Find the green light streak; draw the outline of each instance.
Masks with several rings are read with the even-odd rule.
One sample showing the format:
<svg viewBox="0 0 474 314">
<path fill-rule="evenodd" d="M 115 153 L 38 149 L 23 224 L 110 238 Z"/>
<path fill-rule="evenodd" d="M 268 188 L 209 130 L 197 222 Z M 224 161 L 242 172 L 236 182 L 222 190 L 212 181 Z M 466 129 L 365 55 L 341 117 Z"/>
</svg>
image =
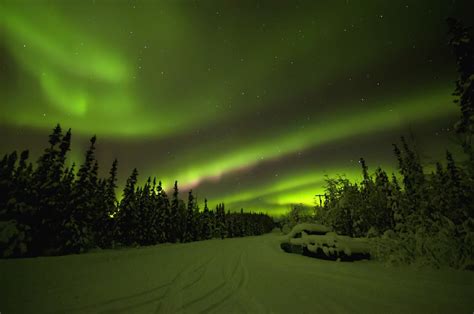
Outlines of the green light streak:
<svg viewBox="0 0 474 314">
<path fill-rule="evenodd" d="M 457 108 L 451 104 L 450 88 L 433 88 L 429 92 L 395 100 L 386 100 L 372 110 L 363 112 L 352 110 L 344 113 L 345 118 L 341 118 L 341 112 L 329 117 L 324 117 L 304 129 L 284 133 L 269 139 L 257 139 L 237 151 L 231 150 L 227 153 L 210 160 L 206 160 L 183 171 L 179 171 L 165 177 L 165 182 L 172 182 L 175 178 L 179 178 L 183 184 L 190 184 L 213 178 L 218 178 L 229 172 L 248 167 L 253 167 L 266 160 L 280 157 L 310 148 L 313 148 L 326 143 L 363 135 L 411 124 L 421 120 L 425 121 L 442 116 L 453 115 L 457 112 Z M 349 108 L 358 108 L 355 103 Z"/>
<path fill-rule="evenodd" d="M 2 18 L 7 32 L 15 35 L 9 38 L 14 42 L 11 46 L 16 47 L 16 55 L 21 61 L 33 74 L 41 75 L 41 68 L 45 63 L 49 66 L 55 67 L 82 77 L 114 83 L 128 80 L 131 72 L 129 65 L 119 55 L 104 47 L 89 36 L 82 34 L 76 29 L 68 27 L 67 23 L 58 16 L 51 9 L 47 12 L 39 7 L 33 12 L 31 6 L 25 10 L 18 10 L 13 6 L 3 6 Z M 85 40 L 93 43 L 86 46 L 81 45 Z M 31 58 L 31 53 L 35 54 L 39 59 Z M 41 27 L 38 27 L 38 21 L 41 21 Z M 78 54 L 73 53 L 74 48 Z M 28 17 L 28 13 L 33 14 Z"/>
</svg>

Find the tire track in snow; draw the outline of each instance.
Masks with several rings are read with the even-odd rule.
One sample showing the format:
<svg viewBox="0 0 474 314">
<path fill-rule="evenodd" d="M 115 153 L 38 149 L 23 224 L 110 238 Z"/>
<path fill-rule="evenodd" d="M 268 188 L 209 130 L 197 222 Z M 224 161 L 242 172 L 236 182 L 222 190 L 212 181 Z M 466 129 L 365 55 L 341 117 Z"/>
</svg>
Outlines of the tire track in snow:
<svg viewBox="0 0 474 314">
<path fill-rule="evenodd" d="M 228 285 L 228 283 L 226 279 L 227 275 L 225 273 L 225 268 L 223 268 L 223 277 L 224 281 L 202 295 L 184 304 L 182 308 L 186 309 L 195 304 L 201 303 L 205 303 L 205 302 L 208 298 L 217 294 Z M 235 267 L 234 267 L 232 271 L 231 278 L 232 279 L 236 273 L 238 269 L 238 262 Z M 220 303 L 224 302 L 227 298 L 227 296 L 225 296 L 219 300 Z"/>
<path fill-rule="evenodd" d="M 189 289 L 191 287 L 201 280 L 203 278 L 208 266 L 212 260 L 212 258 L 209 262 L 202 265 L 194 271 L 199 273 L 195 280 L 188 284 L 184 286 L 183 285 L 183 290 Z"/>
<path fill-rule="evenodd" d="M 71 313 L 81 313 L 85 312 L 102 313 L 113 313 L 128 312 L 132 310 L 136 310 L 142 307 L 159 302 L 158 306 L 160 306 L 161 301 L 166 297 L 168 292 L 171 287 L 185 272 L 196 273 L 198 274 L 195 280 L 185 287 L 188 288 L 195 284 L 202 278 L 209 263 L 211 262 L 212 258 L 192 270 L 191 267 L 195 265 L 189 265 L 185 267 L 170 281 L 147 290 L 131 294 L 124 297 L 113 298 L 105 301 L 83 306 L 65 309 L 52 313 L 62 313 L 66 312 Z M 168 287 L 164 292 L 164 293 L 160 291 Z"/>
<path fill-rule="evenodd" d="M 124 297 L 114 298 L 105 301 L 87 305 L 84 306 L 65 309 L 52 313 L 76 312 L 91 311 L 101 313 L 107 313 L 111 311 L 122 311 L 122 309 L 131 308 L 136 306 L 120 306 L 120 303 L 126 302 L 127 304 L 132 303 L 136 300 L 149 295 L 153 294 L 170 285 L 172 283 L 169 282 L 138 293 L 135 293 Z M 105 310 L 107 309 L 100 310 L 100 308 L 107 307 L 114 307 L 114 305 L 118 305 L 119 307 L 112 310 Z M 152 303 L 149 301 L 137 303 L 137 306 L 148 303 Z M 152 297 L 151 302 L 155 301 L 155 297 Z"/>
<path fill-rule="evenodd" d="M 198 267 L 193 269 L 192 264 L 186 267 L 176 275 L 163 295 L 163 296 L 158 299 L 159 302 L 155 310 L 155 313 L 181 313 L 182 309 L 181 305 L 183 301 L 183 291 L 190 288 L 200 281 L 206 272 L 207 268 L 214 258 L 214 257 L 208 259 L 202 264 Z M 190 277 L 192 278 L 197 271 L 198 275 L 190 283 L 185 283 L 185 280 Z"/>
<path fill-rule="evenodd" d="M 244 257 L 246 253 L 242 251 L 235 260 L 236 260 L 235 267 L 234 265 L 229 273 L 224 266 L 222 270 L 224 281 L 202 295 L 184 304 L 183 303 L 182 311 L 194 306 L 194 310 L 189 312 L 204 313 L 209 313 L 224 308 L 222 307 L 232 308 L 236 311 L 235 305 L 238 305 L 238 313 L 265 313 L 265 311 L 261 305 L 256 302 L 253 298 L 249 296 L 245 289 L 248 282 L 248 270 L 244 262 Z"/>
<path fill-rule="evenodd" d="M 210 262 L 211 262 L 212 258 L 211 258 L 193 270 L 190 268 L 195 265 L 189 265 L 185 267 L 180 271 L 177 274 L 169 283 L 163 286 L 163 288 L 168 287 L 162 295 L 156 298 L 156 297 L 150 299 L 142 302 L 129 305 L 122 307 L 119 309 L 115 309 L 111 311 L 103 312 L 101 313 L 110 313 L 123 312 L 127 312 L 133 309 L 134 310 L 141 307 L 158 302 L 158 305 L 155 311 L 156 313 L 159 309 L 163 301 L 167 296 L 170 290 L 176 282 L 178 282 L 184 273 L 188 273 L 189 272 L 193 273 L 201 269 L 205 269 Z"/>
<path fill-rule="evenodd" d="M 223 269 L 225 281 L 222 285 L 222 289 L 226 292 L 223 297 L 222 297 L 217 301 L 213 303 L 209 304 L 202 310 L 198 313 L 207 313 L 211 312 L 215 309 L 224 304 L 235 295 L 236 292 L 243 286 L 244 282 L 244 277 L 242 271 L 242 261 L 243 253 L 241 253 L 235 266 L 231 273 L 230 277 L 226 279 L 225 269 Z M 238 279 L 238 284 L 234 286 L 234 284 Z"/>
</svg>

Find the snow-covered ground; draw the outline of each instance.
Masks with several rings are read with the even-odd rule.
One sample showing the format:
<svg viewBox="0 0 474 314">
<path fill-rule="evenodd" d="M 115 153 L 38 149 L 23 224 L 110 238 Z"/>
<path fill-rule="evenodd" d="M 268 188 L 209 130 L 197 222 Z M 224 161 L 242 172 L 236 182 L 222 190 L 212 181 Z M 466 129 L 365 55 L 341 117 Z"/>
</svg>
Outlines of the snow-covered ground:
<svg viewBox="0 0 474 314">
<path fill-rule="evenodd" d="M 319 260 L 281 251 L 276 233 L 262 236 L 221 240 L 213 240 L 184 244 L 168 244 L 136 249 L 110 250 L 70 256 L 9 260 L 0 260 L 0 310 L 1 314 L 14 313 L 235 313 L 474 313 L 474 272 L 418 270 L 411 268 L 387 268 L 376 262 L 364 261 L 349 263 Z"/>
</svg>

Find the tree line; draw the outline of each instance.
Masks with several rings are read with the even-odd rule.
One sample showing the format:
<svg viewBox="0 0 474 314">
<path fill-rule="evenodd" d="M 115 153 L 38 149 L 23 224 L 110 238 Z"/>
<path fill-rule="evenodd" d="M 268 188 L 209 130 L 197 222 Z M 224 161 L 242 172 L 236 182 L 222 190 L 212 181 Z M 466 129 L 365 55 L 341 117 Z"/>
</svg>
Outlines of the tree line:
<svg viewBox="0 0 474 314">
<path fill-rule="evenodd" d="M 455 127 L 457 137 L 464 155 L 460 162 L 455 160 L 451 152 L 446 151 L 445 160 L 437 163 L 433 171 L 427 172 L 416 150 L 403 136 L 399 144 L 393 144 L 393 151 L 398 163 L 399 174 L 389 174 L 379 167 L 371 175 L 363 158 L 359 159 L 363 177 L 362 182 L 354 183 L 343 177 L 327 179 L 325 201 L 323 206 L 317 206 L 317 219 L 331 226 L 339 233 L 356 237 L 375 236 L 374 252 L 380 259 L 393 263 L 419 263 L 432 265 L 437 267 L 448 266 L 457 268 L 474 270 L 474 149 L 472 143 L 474 127 L 474 44 L 471 30 L 454 19 L 448 19 L 451 39 L 449 43 L 456 58 L 459 75 L 454 93 L 455 101 L 460 107 L 461 115 Z"/>
<path fill-rule="evenodd" d="M 119 203 L 116 197 L 118 161 L 114 159 L 107 178 L 99 178 L 99 165 L 95 155 L 96 136 L 92 137 L 84 161 L 77 171 L 74 163 L 69 168 L 66 164 L 67 154 L 70 150 L 71 136 L 70 128 L 64 135 L 59 123 L 49 137 L 49 144 L 34 166 L 29 160 L 29 153 L 27 149 L 18 155 L 16 151 L 5 155 L 0 162 L 0 252 L 3 257 L 13 257 L 68 254 L 84 252 L 92 248 L 112 248 L 120 246 L 150 245 L 166 242 L 186 242 L 217 238 L 239 237 L 264 234 L 272 230 L 274 221 L 267 215 L 259 213 L 232 212 L 226 211 L 223 203 L 217 205 L 215 210 L 209 209 L 205 198 L 203 211 L 199 209 L 198 202 L 192 191 L 188 193 L 186 202 L 181 198 L 176 180 L 171 196 L 167 195 L 160 182 L 149 178 L 143 186 L 138 186 L 138 171 L 134 168 L 125 185 L 122 198 Z"/>
</svg>

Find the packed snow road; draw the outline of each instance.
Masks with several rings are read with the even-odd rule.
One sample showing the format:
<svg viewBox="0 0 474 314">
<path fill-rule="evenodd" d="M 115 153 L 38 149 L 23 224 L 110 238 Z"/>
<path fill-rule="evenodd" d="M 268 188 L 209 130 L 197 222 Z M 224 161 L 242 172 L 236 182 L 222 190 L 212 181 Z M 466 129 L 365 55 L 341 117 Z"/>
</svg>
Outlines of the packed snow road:
<svg viewBox="0 0 474 314">
<path fill-rule="evenodd" d="M 335 262 L 314 259 L 281 251 L 278 244 L 278 234 L 269 234 L 264 236 L 221 240 L 213 240 L 183 244 L 168 244 L 136 249 L 110 250 L 70 256 L 11 260 L 0 260 L 0 310 L 1 314 L 14 313 L 472 313 L 474 309 L 474 272 L 446 271 L 417 271 L 411 268 L 387 268 L 373 261 L 347 262 Z"/>
</svg>

